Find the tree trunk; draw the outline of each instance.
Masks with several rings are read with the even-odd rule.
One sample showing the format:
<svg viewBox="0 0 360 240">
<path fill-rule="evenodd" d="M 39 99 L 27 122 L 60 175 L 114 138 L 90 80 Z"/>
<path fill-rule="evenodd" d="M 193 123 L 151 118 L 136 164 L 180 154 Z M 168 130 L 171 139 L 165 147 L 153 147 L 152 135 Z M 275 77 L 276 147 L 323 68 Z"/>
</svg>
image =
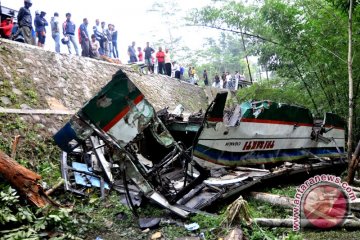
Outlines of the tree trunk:
<svg viewBox="0 0 360 240">
<path fill-rule="evenodd" d="M 256 224 L 262 227 L 283 227 L 292 228 L 293 226 L 293 219 L 274 219 L 260 218 L 257 218 L 253 219 Z M 348 219 L 350 220 L 345 220 L 344 222 L 341 226 L 342 228 L 351 229 L 360 229 L 360 221 L 354 220 Z M 302 222 L 304 223 L 300 226 L 302 227 L 309 228 L 314 227 L 307 222 Z"/>
<path fill-rule="evenodd" d="M 292 208 L 293 206 L 293 199 L 288 197 L 273 194 L 258 192 L 250 192 L 250 196 L 255 199 L 260 201 L 270 203 L 270 204 L 279 206 L 287 208 Z"/>
<path fill-rule="evenodd" d="M 248 57 L 246 51 L 246 47 L 243 35 L 241 32 L 242 45 L 243 43 L 243 48 L 245 55 L 247 66 L 249 74 L 251 84 L 252 82 L 253 84 L 253 80 L 250 66 L 248 59 Z"/>
<path fill-rule="evenodd" d="M 348 30 L 348 67 L 349 89 L 349 106 L 348 127 L 348 138 L 347 143 L 348 151 L 347 151 L 349 163 L 348 168 L 348 176 L 347 180 L 350 184 L 353 181 L 355 172 L 358 165 L 354 163 L 357 161 L 356 158 L 352 158 L 352 146 L 353 124 L 353 86 L 352 65 L 352 18 L 353 0 L 350 0 L 349 2 L 350 4 L 349 9 Z"/>
<path fill-rule="evenodd" d="M 18 163 L 1 151 L 0 152 L 0 175 L 14 187 L 22 197 L 24 197 L 33 204 L 38 207 L 44 207 L 49 204 L 56 206 L 59 206 L 47 196 L 41 186 L 38 182 L 42 177 L 31 171 Z"/>
<path fill-rule="evenodd" d="M 359 162 L 360 146 L 360 141 L 359 141 L 356 148 L 354 153 L 352 157 L 350 158 L 351 160 L 349 161 L 348 174 L 346 181 L 350 184 L 352 184 L 354 182 L 354 178 L 356 170 L 358 167 Z"/>
</svg>

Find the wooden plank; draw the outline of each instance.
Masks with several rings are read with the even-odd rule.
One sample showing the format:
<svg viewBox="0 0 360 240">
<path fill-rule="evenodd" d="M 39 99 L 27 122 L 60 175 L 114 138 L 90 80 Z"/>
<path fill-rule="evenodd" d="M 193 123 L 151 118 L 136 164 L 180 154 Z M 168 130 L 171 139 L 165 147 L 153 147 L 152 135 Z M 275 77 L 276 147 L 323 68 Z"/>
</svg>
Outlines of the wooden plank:
<svg viewBox="0 0 360 240">
<path fill-rule="evenodd" d="M 27 114 L 32 115 L 30 114 L 39 115 L 72 115 L 76 113 L 76 111 L 70 110 L 62 110 L 44 109 L 14 109 L 0 108 L 0 113 L 15 114 Z"/>
</svg>

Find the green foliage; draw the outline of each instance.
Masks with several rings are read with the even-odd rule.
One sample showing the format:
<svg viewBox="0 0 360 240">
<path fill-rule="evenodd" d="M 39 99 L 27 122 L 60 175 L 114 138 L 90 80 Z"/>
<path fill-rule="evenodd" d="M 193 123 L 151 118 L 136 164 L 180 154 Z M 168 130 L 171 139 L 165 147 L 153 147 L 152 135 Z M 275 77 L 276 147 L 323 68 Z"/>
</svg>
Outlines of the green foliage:
<svg viewBox="0 0 360 240">
<path fill-rule="evenodd" d="M 53 140 L 49 134 L 40 129 L 35 125 L 34 127 L 32 123 L 26 122 L 20 117 L 15 115 L 8 116 L 0 116 L 1 119 L 0 124 L 0 149 L 9 155 L 11 151 L 10 148 L 14 135 L 21 135 L 20 141 L 17 147 L 17 151 L 16 160 L 23 165 L 38 173 L 51 185 L 56 183 L 60 178 L 59 162 L 58 157 L 60 154 L 60 149 L 54 144 Z"/>
<path fill-rule="evenodd" d="M 43 236 L 48 236 L 46 232 L 53 231 L 58 232 L 59 237 L 67 232 L 67 236 L 71 236 L 70 232 L 76 232 L 75 223 L 69 215 L 70 210 L 62 208 L 56 208 L 48 207 L 36 210 L 23 205 L 20 201 L 16 191 L 6 184 L 0 184 L 0 223 L 1 227 L 0 234 L 4 240 L 7 239 L 11 240 L 20 239 L 39 239 Z"/>
<path fill-rule="evenodd" d="M 222 226 L 222 222 L 224 218 L 223 214 L 213 216 L 211 215 L 197 214 L 193 216 L 192 216 L 189 221 L 191 223 L 198 223 L 200 227 L 201 231 L 203 231 L 205 235 L 206 239 L 219 239 L 217 238 L 226 235 L 227 229 Z"/>
<path fill-rule="evenodd" d="M 296 186 L 290 185 L 286 186 L 280 185 L 279 186 L 271 188 L 268 190 L 265 191 L 273 194 L 284 196 L 292 198 L 295 196 L 296 192 Z"/>
</svg>

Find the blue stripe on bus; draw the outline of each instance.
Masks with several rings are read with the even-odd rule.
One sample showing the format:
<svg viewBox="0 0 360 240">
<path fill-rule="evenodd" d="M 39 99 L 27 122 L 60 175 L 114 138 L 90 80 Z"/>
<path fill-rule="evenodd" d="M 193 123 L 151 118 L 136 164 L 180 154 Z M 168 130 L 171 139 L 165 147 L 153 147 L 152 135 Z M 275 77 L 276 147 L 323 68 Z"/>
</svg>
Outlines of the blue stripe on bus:
<svg viewBox="0 0 360 240">
<path fill-rule="evenodd" d="M 271 150 L 261 151 L 239 152 L 233 152 L 223 151 L 211 148 L 197 144 L 194 149 L 194 155 L 199 158 L 212 162 L 222 164 L 236 165 L 256 163 L 265 163 L 281 161 L 286 161 L 299 159 L 308 157 L 312 157 L 311 156 L 310 152 L 315 155 L 320 156 L 326 156 L 341 157 L 344 153 L 344 148 L 340 148 L 341 153 L 338 152 L 336 148 L 320 148 L 298 149 L 291 149 Z"/>
</svg>

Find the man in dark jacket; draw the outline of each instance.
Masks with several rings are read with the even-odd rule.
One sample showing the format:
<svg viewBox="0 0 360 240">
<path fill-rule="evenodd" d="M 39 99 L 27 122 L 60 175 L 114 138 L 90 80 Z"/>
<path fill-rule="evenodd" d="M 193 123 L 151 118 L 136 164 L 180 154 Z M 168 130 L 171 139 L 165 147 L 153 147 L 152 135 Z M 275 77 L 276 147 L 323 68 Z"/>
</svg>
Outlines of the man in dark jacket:
<svg viewBox="0 0 360 240">
<path fill-rule="evenodd" d="M 89 36 L 87 28 L 88 26 L 88 19 L 84 17 L 83 22 L 80 26 L 80 42 L 82 49 L 82 56 L 85 57 L 89 57 L 90 55 L 89 51 L 90 47 Z"/>
<path fill-rule="evenodd" d="M 32 44 L 32 17 L 31 13 L 29 9 L 32 5 L 32 0 L 24 0 L 24 7 L 21 7 L 18 14 L 17 18 L 18 20 L 19 30 L 21 33 L 24 39 L 24 42 L 28 44 Z"/>
<path fill-rule="evenodd" d="M 67 44 L 69 52 L 70 55 L 71 53 L 71 47 L 70 43 L 74 44 L 73 45 L 77 56 L 79 56 L 78 46 L 77 45 L 75 37 L 76 27 L 76 26 L 71 20 L 71 13 L 66 13 L 66 20 L 63 25 L 63 34 L 65 38 L 68 38 L 68 42 Z"/>
<path fill-rule="evenodd" d="M 46 36 L 46 31 L 45 26 L 48 26 L 48 23 L 45 18 L 46 12 L 42 11 L 41 12 L 39 16 L 38 14 L 35 18 L 34 22 L 35 26 L 36 34 L 38 38 L 38 46 L 40 47 L 44 47 Z"/>
<path fill-rule="evenodd" d="M 114 25 L 112 23 L 112 31 L 113 29 L 112 35 L 112 39 L 113 53 L 113 57 L 115 58 L 119 58 L 119 56 L 117 44 L 118 33 L 117 30 L 116 30 Z"/>
</svg>

